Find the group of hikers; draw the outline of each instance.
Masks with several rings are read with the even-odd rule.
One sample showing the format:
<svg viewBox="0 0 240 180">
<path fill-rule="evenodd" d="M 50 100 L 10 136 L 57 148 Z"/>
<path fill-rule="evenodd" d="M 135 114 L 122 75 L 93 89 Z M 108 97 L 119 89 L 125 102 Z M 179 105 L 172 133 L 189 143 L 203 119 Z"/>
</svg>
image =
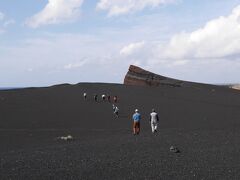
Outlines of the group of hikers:
<svg viewBox="0 0 240 180">
<path fill-rule="evenodd" d="M 102 97 L 102 101 L 106 101 L 107 100 L 109 102 L 111 102 L 111 96 L 109 95 L 102 94 L 101 99 Z M 93 97 L 95 102 L 98 102 L 98 94 L 94 94 L 94 96 Z M 117 103 L 118 98 L 116 97 L 118 96 L 113 96 L 113 102 L 116 103 Z M 85 91 L 83 94 L 84 100 L 87 100 L 87 94 Z"/>
<path fill-rule="evenodd" d="M 139 135 L 140 132 L 140 128 L 141 114 L 140 114 L 138 109 L 135 109 L 135 113 L 132 115 L 133 125 L 133 135 Z M 159 117 L 155 109 L 152 109 L 152 112 L 150 114 L 149 120 L 151 127 L 152 132 L 153 134 L 157 132 L 157 128 L 159 120 Z M 120 117 L 119 116 L 119 108 L 114 104 L 112 104 L 112 106 L 113 112 L 116 118 Z M 111 97 L 112 96 L 103 94 L 102 97 L 102 101 L 106 101 L 107 98 L 108 102 L 111 102 Z M 98 95 L 96 94 L 94 94 L 94 101 L 97 102 L 98 100 Z M 113 102 L 116 103 L 117 103 L 117 96 L 113 96 Z M 87 93 L 85 93 L 83 95 L 85 101 L 87 98 Z"/>
<path fill-rule="evenodd" d="M 109 102 L 117 103 L 118 101 L 118 97 L 116 95 L 111 97 L 112 96 L 108 95 L 102 94 L 101 99 L 102 97 L 102 101 L 106 101 L 107 100 Z M 119 117 L 118 112 L 119 114 L 119 108 L 114 104 L 112 104 L 113 112 L 117 118 Z M 98 94 L 94 94 L 94 95 L 93 97 L 95 102 L 98 102 Z M 85 91 L 83 94 L 84 100 L 87 100 L 87 94 Z"/>
</svg>

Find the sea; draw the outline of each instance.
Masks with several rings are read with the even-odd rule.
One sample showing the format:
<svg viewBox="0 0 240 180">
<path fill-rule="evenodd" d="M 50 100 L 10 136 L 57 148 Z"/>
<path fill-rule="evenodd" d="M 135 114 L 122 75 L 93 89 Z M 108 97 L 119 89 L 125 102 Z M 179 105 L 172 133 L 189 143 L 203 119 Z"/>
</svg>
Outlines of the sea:
<svg viewBox="0 0 240 180">
<path fill-rule="evenodd" d="M 18 89 L 22 89 L 26 87 L 0 87 L 0 90 L 7 90 Z"/>
</svg>

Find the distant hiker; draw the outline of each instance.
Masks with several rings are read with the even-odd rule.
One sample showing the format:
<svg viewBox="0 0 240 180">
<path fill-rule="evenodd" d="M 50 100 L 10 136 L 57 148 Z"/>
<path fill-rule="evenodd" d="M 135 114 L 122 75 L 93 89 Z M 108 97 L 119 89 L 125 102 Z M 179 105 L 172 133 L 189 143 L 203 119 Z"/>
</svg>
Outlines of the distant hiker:
<svg viewBox="0 0 240 180">
<path fill-rule="evenodd" d="M 138 109 L 136 109 L 135 112 L 132 117 L 133 121 L 133 135 L 139 134 L 140 132 L 140 124 L 141 116 L 139 112 L 138 113 Z"/>
<path fill-rule="evenodd" d="M 116 107 L 113 103 L 112 105 L 113 113 L 115 111 L 115 107 Z"/>
<path fill-rule="evenodd" d="M 119 108 L 116 106 L 115 105 L 114 112 L 115 115 L 118 119 L 119 115 L 118 116 L 119 113 Z"/>
<path fill-rule="evenodd" d="M 114 96 L 113 99 L 114 103 L 117 103 L 117 96 Z"/>
<path fill-rule="evenodd" d="M 112 108 L 113 110 L 113 114 L 115 114 L 117 106 L 116 107 L 113 103 Z"/>
<path fill-rule="evenodd" d="M 108 102 L 111 102 L 111 96 L 109 95 L 107 95 Z"/>
<path fill-rule="evenodd" d="M 106 97 L 106 95 L 104 93 L 102 96 L 102 100 L 105 101 Z"/>
<path fill-rule="evenodd" d="M 159 119 L 158 115 L 155 111 L 155 109 L 152 109 L 152 112 L 150 114 L 150 120 L 149 120 L 151 125 L 152 133 L 156 133 L 157 131 L 157 127 Z"/>
<path fill-rule="evenodd" d="M 87 93 L 85 91 L 83 95 L 84 99 L 85 101 L 87 98 Z"/>
<path fill-rule="evenodd" d="M 94 94 L 94 101 L 97 102 L 98 95 L 96 94 Z"/>
</svg>

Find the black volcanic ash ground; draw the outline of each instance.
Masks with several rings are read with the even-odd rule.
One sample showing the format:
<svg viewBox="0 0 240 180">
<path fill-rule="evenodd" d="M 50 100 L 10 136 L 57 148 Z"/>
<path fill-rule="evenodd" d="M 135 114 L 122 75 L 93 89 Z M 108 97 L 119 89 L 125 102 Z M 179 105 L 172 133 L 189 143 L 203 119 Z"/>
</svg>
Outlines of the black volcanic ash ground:
<svg viewBox="0 0 240 180">
<path fill-rule="evenodd" d="M 238 91 L 216 86 L 207 85 L 187 87 L 175 87 L 161 86 L 157 88 L 139 87 L 109 84 L 79 84 L 77 85 L 67 85 L 44 88 L 37 88 L 17 90 L 0 91 L 0 140 L 1 144 L 0 153 L 0 179 L 137 179 L 240 179 L 239 133 L 240 121 L 240 95 Z M 105 102 L 93 102 L 93 93 L 117 95 L 119 99 L 120 119 L 115 119 L 112 113 L 111 103 Z M 132 123 L 131 117 L 135 108 L 139 109 L 142 114 L 141 132 L 139 136 L 131 135 Z M 148 119 L 149 114 L 152 108 L 156 109 L 160 117 L 159 129 L 157 135 L 152 135 Z M 74 140 L 64 141 L 57 137 L 72 135 Z M 173 153 L 168 149 L 173 145 L 179 149 L 181 153 Z M 90 97 L 86 102 L 82 99 L 83 92 L 87 92 Z"/>
</svg>

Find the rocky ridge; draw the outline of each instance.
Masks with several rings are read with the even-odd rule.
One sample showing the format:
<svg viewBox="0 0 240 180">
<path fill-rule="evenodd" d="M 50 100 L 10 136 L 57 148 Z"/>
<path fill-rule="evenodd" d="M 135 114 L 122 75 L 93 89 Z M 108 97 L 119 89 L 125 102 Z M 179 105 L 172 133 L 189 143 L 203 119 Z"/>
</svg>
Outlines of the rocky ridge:
<svg viewBox="0 0 240 180">
<path fill-rule="evenodd" d="M 240 84 L 238 84 L 230 86 L 230 88 L 238 90 L 240 90 Z"/>
<path fill-rule="evenodd" d="M 156 74 L 148 71 L 136 66 L 132 65 L 130 65 L 129 69 L 124 79 L 124 84 L 127 85 L 134 85 L 149 86 L 153 86 L 166 85 L 176 87 L 181 87 L 185 82 L 183 81 L 174 79 L 159 75 Z"/>
</svg>

